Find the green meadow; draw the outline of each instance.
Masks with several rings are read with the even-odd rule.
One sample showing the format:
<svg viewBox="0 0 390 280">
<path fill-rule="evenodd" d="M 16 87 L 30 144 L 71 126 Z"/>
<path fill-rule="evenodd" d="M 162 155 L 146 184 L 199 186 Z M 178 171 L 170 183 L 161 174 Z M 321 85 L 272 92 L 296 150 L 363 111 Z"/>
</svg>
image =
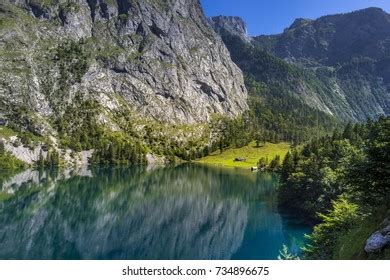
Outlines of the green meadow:
<svg viewBox="0 0 390 280">
<path fill-rule="evenodd" d="M 215 165 L 227 167 L 246 168 L 250 168 L 256 166 L 260 158 L 264 157 L 268 157 L 269 161 L 273 159 L 276 155 L 280 155 L 282 160 L 283 160 L 290 148 L 290 143 L 281 143 L 275 144 L 266 142 L 264 145 L 256 146 L 256 142 L 252 142 L 248 145 L 240 148 L 234 148 L 228 149 L 222 152 L 218 151 L 208 156 L 196 161 L 200 163 Z M 235 161 L 236 158 L 245 158 L 247 161 Z"/>
</svg>

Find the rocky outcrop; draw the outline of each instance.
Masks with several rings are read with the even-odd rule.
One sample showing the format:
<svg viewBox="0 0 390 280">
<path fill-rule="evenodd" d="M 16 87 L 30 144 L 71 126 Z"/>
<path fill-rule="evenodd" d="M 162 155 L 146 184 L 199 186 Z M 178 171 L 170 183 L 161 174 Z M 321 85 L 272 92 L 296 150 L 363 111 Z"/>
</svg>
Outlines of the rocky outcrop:
<svg viewBox="0 0 390 280">
<path fill-rule="evenodd" d="M 390 245 L 390 220 L 386 219 L 382 224 L 382 229 L 378 231 L 377 231 L 370 236 L 367 241 L 364 249 L 366 253 L 379 253 L 383 251 L 386 247 Z"/>
<path fill-rule="evenodd" d="M 37 164 L 41 157 L 46 160 L 48 156 L 48 148 L 45 144 L 41 143 L 36 143 L 36 144 L 27 146 L 22 144 L 20 139 L 16 136 L 13 136 L 7 139 L 0 137 L 0 141 L 4 146 L 5 151 L 9 152 L 14 157 L 31 166 Z M 77 152 L 70 149 L 63 149 L 58 147 L 58 145 L 56 145 L 50 149 L 55 150 L 59 155 L 62 164 L 66 166 L 88 166 L 95 150 L 90 150 Z"/>
<path fill-rule="evenodd" d="M 0 16 L 1 20 L 0 41 L 0 112 L 15 120 L 15 113 L 26 112 L 24 119 L 16 121 L 21 127 L 31 126 L 37 118 L 42 127 L 50 127 L 49 120 L 62 115 L 67 105 L 74 104 L 76 97 L 97 101 L 101 107 L 101 120 L 108 128 L 117 128 L 114 112 L 121 110 L 141 118 L 148 118 L 171 123 L 199 123 L 209 121 L 214 113 L 235 118 L 247 109 L 246 92 L 241 71 L 231 60 L 228 52 L 219 36 L 214 33 L 197 0 L 174 0 L 158 1 L 142 0 L 90 1 L 85 0 L 73 2 L 59 0 L 47 1 L 8 1 L 0 3 Z M 46 128 L 46 133 L 56 133 Z"/>
<path fill-rule="evenodd" d="M 371 235 L 367 241 L 365 247 L 365 251 L 368 253 L 378 253 L 382 251 L 389 243 L 390 245 L 390 235 L 384 235 L 380 232 L 378 231 Z"/>
<path fill-rule="evenodd" d="M 218 17 L 214 17 L 210 18 L 210 21 L 213 27 L 216 31 L 217 33 L 224 32 L 228 32 L 235 35 L 240 37 L 244 41 L 250 43 L 253 39 L 248 34 L 247 30 L 247 26 L 245 22 L 242 18 L 238 17 L 226 16 L 216 16 Z"/>
<path fill-rule="evenodd" d="M 147 155 L 146 153 L 146 158 L 148 165 L 148 167 L 152 168 L 156 166 L 163 166 L 170 162 L 164 157 L 160 157 L 154 154 L 150 153 L 148 153 Z"/>
</svg>

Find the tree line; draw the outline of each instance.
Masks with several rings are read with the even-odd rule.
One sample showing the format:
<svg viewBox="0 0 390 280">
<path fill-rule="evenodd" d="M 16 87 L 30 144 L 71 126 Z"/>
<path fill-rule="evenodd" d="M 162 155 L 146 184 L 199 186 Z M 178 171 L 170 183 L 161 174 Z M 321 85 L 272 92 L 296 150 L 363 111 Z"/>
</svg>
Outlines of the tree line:
<svg viewBox="0 0 390 280">
<path fill-rule="evenodd" d="M 369 121 L 365 124 L 348 124 L 343 131 L 335 130 L 333 134 L 310 141 L 300 149 L 293 150 L 286 155 L 281 168 L 281 183 L 278 193 L 279 204 L 281 209 L 286 212 L 293 213 L 305 218 L 316 225 L 313 232 L 309 237 L 309 244 L 305 249 L 305 258 L 326 259 L 336 258 L 343 245 L 341 238 L 363 223 L 365 218 L 374 220 L 379 216 L 384 216 L 390 205 L 390 117 L 380 117 L 377 122 Z M 369 237 L 366 233 L 359 236 L 363 241 Z"/>
</svg>

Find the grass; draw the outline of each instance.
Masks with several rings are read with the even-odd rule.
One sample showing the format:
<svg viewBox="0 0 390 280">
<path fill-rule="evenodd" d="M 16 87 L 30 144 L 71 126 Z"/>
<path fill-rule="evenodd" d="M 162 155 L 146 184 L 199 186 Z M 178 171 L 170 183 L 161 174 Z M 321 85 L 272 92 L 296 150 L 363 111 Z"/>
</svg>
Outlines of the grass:
<svg viewBox="0 0 390 280">
<path fill-rule="evenodd" d="M 17 133 L 13 131 L 13 130 L 9 128 L 4 126 L 0 126 L 0 138 L 2 138 L 9 139 L 10 137 L 18 135 L 17 134 Z"/>
<path fill-rule="evenodd" d="M 267 143 L 263 146 L 257 147 L 255 142 L 251 142 L 248 146 L 245 146 L 241 148 L 234 148 L 226 150 L 222 153 L 216 152 L 211 155 L 196 161 L 200 163 L 215 165 L 227 167 L 244 168 L 250 168 L 256 166 L 260 158 L 264 157 L 268 157 L 270 162 L 276 155 L 280 155 L 282 160 L 283 160 L 290 148 L 290 144 L 286 143 L 281 143 L 275 144 L 271 143 Z M 240 157 L 247 159 L 245 162 L 237 162 L 233 159 Z"/>
<path fill-rule="evenodd" d="M 368 257 L 364 251 L 364 247 L 369 236 L 377 230 L 381 229 L 380 225 L 386 216 L 386 209 L 382 209 L 377 212 L 366 218 L 360 223 L 347 232 L 349 233 L 342 236 L 338 239 L 337 245 L 335 250 L 334 259 L 344 260 L 363 259 L 390 259 L 390 248 L 386 248 L 383 253 L 374 254 Z"/>
</svg>

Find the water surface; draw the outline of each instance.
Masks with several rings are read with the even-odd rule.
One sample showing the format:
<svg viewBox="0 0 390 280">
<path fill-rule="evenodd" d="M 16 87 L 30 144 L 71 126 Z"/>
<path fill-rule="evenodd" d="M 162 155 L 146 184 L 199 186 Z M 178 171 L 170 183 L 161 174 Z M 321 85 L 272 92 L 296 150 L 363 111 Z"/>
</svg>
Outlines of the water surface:
<svg viewBox="0 0 390 280">
<path fill-rule="evenodd" d="M 292 220 L 286 219 L 278 213 L 276 199 L 277 175 L 268 173 L 254 173 L 244 170 L 227 169 L 189 164 L 173 167 L 149 169 L 141 168 L 84 168 L 77 170 L 28 170 L 13 176 L 0 175 L 0 259 L 276 259 L 283 243 L 297 253 L 304 239 L 303 234 L 309 232 L 309 228 Z"/>
</svg>

